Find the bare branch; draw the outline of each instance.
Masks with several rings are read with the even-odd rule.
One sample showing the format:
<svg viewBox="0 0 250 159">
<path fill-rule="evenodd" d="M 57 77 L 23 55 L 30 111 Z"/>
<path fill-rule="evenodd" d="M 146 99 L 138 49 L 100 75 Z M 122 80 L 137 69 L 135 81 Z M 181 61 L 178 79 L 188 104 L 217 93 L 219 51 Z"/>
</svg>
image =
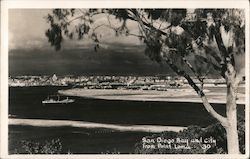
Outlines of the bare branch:
<svg viewBox="0 0 250 159">
<path fill-rule="evenodd" d="M 78 11 L 85 15 L 86 13 L 81 10 L 83 9 L 78 9 Z"/>
<path fill-rule="evenodd" d="M 214 27 L 215 31 L 215 39 L 218 47 L 224 60 L 224 63 L 226 63 L 226 58 L 228 55 L 228 54 L 227 50 L 223 42 L 222 37 L 220 30 L 220 26 L 216 26 Z"/>
<path fill-rule="evenodd" d="M 80 19 L 81 18 L 85 18 L 86 14 L 86 13 L 79 9 L 78 11 L 81 12 L 81 15 L 78 16 L 66 22 L 66 24 L 69 24 L 76 20 Z M 90 14 L 89 17 L 93 17 L 93 16 L 101 14 L 106 14 L 102 12 L 95 12 L 97 13 Z"/>
<path fill-rule="evenodd" d="M 222 125 L 222 126 L 226 127 L 228 126 L 228 122 L 227 118 L 223 116 L 216 112 L 209 102 L 208 101 L 206 97 L 207 96 L 202 96 L 201 98 L 204 106 L 208 113 L 213 117 L 219 121 Z"/>
<path fill-rule="evenodd" d="M 159 25 L 158 29 L 161 29 L 161 27 L 164 22 L 162 21 Z"/>
<path fill-rule="evenodd" d="M 66 22 L 66 24 L 69 24 L 74 21 L 81 18 L 85 17 L 85 15 L 81 15 L 79 16 L 78 16 Z"/>
<path fill-rule="evenodd" d="M 185 63 L 195 76 L 201 83 L 202 85 L 203 83 L 203 79 L 201 78 L 200 77 L 197 73 L 195 69 L 193 67 L 191 63 L 183 56 L 181 56 L 181 60 Z M 168 49 L 170 52 L 170 50 L 174 51 L 175 55 L 177 51 L 177 49 L 173 48 Z"/>
<path fill-rule="evenodd" d="M 135 36 L 136 37 L 145 39 L 145 37 L 144 36 L 131 33 L 125 33 L 131 36 Z"/>
<path fill-rule="evenodd" d="M 140 17 L 139 13 L 137 11 L 133 11 L 135 20 L 138 22 L 142 32 L 143 34 L 144 32 L 145 36 L 146 38 L 147 36 L 145 32 L 146 32 L 146 29 L 144 25 L 143 26 L 143 22 L 141 18 Z"/>
<path fill-rule="evenodd" d="M 93 28 L 93 32 L 95 32 L 98 28 L 102 27 L 106 27 L 113 30 L 115 29 L 110 26 L 105 24 L 101 24 Z"/>
<path fill-rule="evenodd" d="M 111 22 L 110 21 L 110 15 L 107 15 L 107 19 L 110 26 L 112 26 Z"/>
<path fill-rule="evenodd" d="M 135 10 L 130 9 L 128 10 L 131 14 L 131 16 L 127 17 L 131 20 L 134 21 L 139 22 L 142 27 L 142 24 L 144 28 L 147 27 L 153 30 L 155 30 L 161 33 L 162 35 L 167 36 L 168 36 L 168 34 L 162 30 L 156 28 L 150 24 L 144 21 L 138 17 L 138 12 Z"/>
<path fill-rule="evenodd" d="M 200 77 L 197 73 L 193 67 L 185 57 L 182 57 L 183 62 L 185 62 L 185 63 L 188 67 L 193 73 L 196 77 L 201 83 L 202 85 L 203 83 L 203 79 L 201 78 Z"/>
<path fill-rule="evenodd" d="M 173 26 L 171 25 L 170 25 L 166 27 L 161 29 L 162 30 L 166 30 L 171 29 L 169 28 Z"/>
<path fill-rule="evenodd" d="M 140 14 L 142 18 L 143 19 L 144 19 L 146 23 L 150 23 L 149 22 L 146 17 L 145 17 L 143 13 L 141 14 Z M 152 23 L 152 18 L 151 20 L 151 25 Z"/>
<path fill-rule="evenodd" d="M 210 60 L 209 60 L 206 58 L 200 55 L 196 54 L 197 57 L 198 55 L 200 59 L 204 62 L 208 64 L 211 64 L 215 70 L 217 70 L 219 72 L 219 76 L 220 75 L 224 78 L 225 78 L 225 74 L 223 73 L 222 72 L 222 67 L 217 65 Z"/>
<path fill-rule="evenodd" d="M 189 75 L 185 73 L 185 71 L 179 69 L 170 59 L 166 58 L 165 59 L 166 63 L 170 66 L 171 69 L 179 75 L 182 76 L 187 80 L 189 84 L 196 92 L 202 100 L 204 106 L 208 113 L 213 117 L 219 121 L 222 125 L 226 127 L 228 125 L 227 118 L 217 113 L 208 101 L 203 91 L 197 86 Z"/>
</svg>

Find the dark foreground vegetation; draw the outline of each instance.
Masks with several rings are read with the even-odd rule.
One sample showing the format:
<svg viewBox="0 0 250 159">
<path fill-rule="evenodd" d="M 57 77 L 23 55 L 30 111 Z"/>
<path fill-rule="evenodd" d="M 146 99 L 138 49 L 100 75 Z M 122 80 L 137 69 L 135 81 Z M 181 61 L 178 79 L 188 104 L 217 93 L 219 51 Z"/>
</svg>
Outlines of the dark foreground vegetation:
<svg viewBox="0 0 250 159">
<path fill-rule="evenodd" d="M 172 132 L 170 131 L 164 132 L 160 134 L 154 134 L 152 135 L 147 137 L 147 139 L 155 139 L 159 137 L 163 139 L 172 138 L 193 139 L 208 138 L 213 137 L 213 138 L 216 142 L 216 144 L 209 144 L 212 146 L 208 149 L 203 149 L 202 146 L 205 146 L 199 143 L 190 143 L 190 147 L 193 147 L 190 149 L 175 149 L 157 148 L 153 149 L 147 148 L 143 148 L 143 144 L 142 141 L 136 144 L 135 147 L 135 153 L 138 154 L 226 154 L 228 153 L 227 148 L 227 141 L 225 129 L 218 123 L 208 126 L 204 129 L 198 126 L 190 126 L 186 129 L 182 131 L 178 132 Z M 238 122 L 238 129 L 239 139 L 240 151 L 243 155 L 245 152 L 245 122 L 244 118 L 239 117 Z"/>
</svg>

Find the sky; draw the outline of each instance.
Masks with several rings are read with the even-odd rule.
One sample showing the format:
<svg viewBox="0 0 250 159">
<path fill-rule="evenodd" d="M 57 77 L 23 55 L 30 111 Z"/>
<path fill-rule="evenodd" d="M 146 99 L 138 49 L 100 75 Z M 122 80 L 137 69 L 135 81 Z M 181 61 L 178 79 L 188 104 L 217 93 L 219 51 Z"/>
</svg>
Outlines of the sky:
<svg viewBox="0 0 250 159">
<path fill-rule="evenodd" d="M 48 9 L 9 9 L 9 50 L 18 49 L 36 49 L 40 48 L 47 49 L 51 48 L 49 44 L 45 35 L 45 31 L 49 28 L 49 24 L 46 21 L 46 16 L 52 11 Z M 112 30 L 105 28 L 107 29 L 100 28 L 97 32 L 102 34 L 101 42 L 106 44 L 119 43 L 129 45 L 141 45 L 141 43 L 137 37 L 131 36 L 121 36 L 117 37 Z M 88 47 L 92 41 L 86 39 L 81 41 L 77 40 L 70 40 L 64 39 L 64 46 L 68 48 L 83 47 Z M 138 35 L 138 30 L 137 23 L 128 20 L 127 25 L 130 30 L 130 32 Z M 106 16 L 101 15 L 96 18 L 96 24 L 108 23 Z M 228 41 L 228 35 L 223 34 L 223 40 L 226 46 Z M 119 22 L 111 18 L 111 24 Z M 176 30 L 181 32 L 182 30 L 177 27 L 172 31 Z M 189 9 L 188 11 L 194 11 Z"/>
<path fill-rule="evenodd" d="M 44 18 L 52 10 L 42 9 L 11 9 L 9 12 L 9 72 L 10 76 L 25 75 L 53 75 L 54 73 L 60 75 L 66 75 L 71 74 L 75 75 L 108 74 L 132 75 L 159 74 L 171 72 L 166 66 L 161 66 L 157 63 L 150 60 L 144 53 L 144 48 L 138 38 L 132 36 L 128 37 L 122 36 L 117 38 L 112 31 L 108 29 L 101 29 L 102 36 L 101 43 L 102 48 L 96 53 L 90 40 L 78 41 L 80 40 L 64 40 L 62 50 L 56 51 L 51 47 L 45 35 L 45 32 L 49 27 Z M 128 25 L 133 33 L 137 33 L 138 32 L 136 23 L 128 22 Z M 98 21 L 101 23 L 106 19 L 103 17 L 99 17 Z"/>
<path fill-rule="evenodd" d="M 52 10 L 44 9 L 10 9 L 9 12 L 9 50 L 18 49 L 23 49 L 46 48 L 50 48 L 49 44 L 45 35 L 45 31 L 49 28 L 49 24 L 47 23 L 45 18 Z M 116 37 L 112 31 L 108 29 L 103 29 L 99 31 L 103 33 L 103 35 L 101 40 L 106 43 L 112 43 L 117 42 L 115 43 L 131 44 L 140 45 L 140 41 L 135 37 L 130 36 L 128 37 L 123 36 L 121 37 Z M 66 39 L 63 41 L 68 48 L 72 47 L 73 48 L 80 45 L 89 45 L 90 41 L 88 40 L 83 41 L 75 40 L 71 41 Z M 136 34 L 138 32 L 137 28 L 136 23 L 129 22 L 128 25 L 131 29 L 133 33 L 133 30 Z M 98 17 L 98 23 L 108 22 L 107 21 L 106 17 Z"/>
<path fill-rule="evenodd" d="M 157 63 L 150 60 L 144 53 L 144 47 L 137 37 L 131 36 L 115 36 L 114 32 L 109 29 L 99 29 L 98 32 L 102 34 L 101 43 L 101 49 L 96 53 L 94 50 L 92 42 L 88 39 L 82 40 L 64 40 L 61 51 L 56 51 L 49 44 L 45 33 L 49 26 L 45 18 L 52 11 L 48 9 L 9 9 L 9 74 L 13 76 L 18 75 L 48 75 L 59 74 L 63 75 L 74 74 L 78 75 L 91 74 L 122 74 L 126 75 L 131 74 L 143 75 L 162 74 L 172 74 L 172 71 L 165 65 L 162 66 Z M 127 24 L 131 33 L 138 34 L 138 28 L 136 23 L 128 20 Z M 107 23 L 107 16 L 100 16 L 96 18 L 97 24 Z M 223 43 L 227 46 L 228 41 L 228 34 L 222 32 Z M 239 63 L 244 63 L 244 56 L 242 56 Z M 111 18 L 111 24 L 119 22 Z M 182 29 L 174 28 L 176 32 L 181 32 Z"/>
<path fill-rule="evenodd" d="M 47 41 L 45 35 L 45 31 L 49 26 L 43 18 L 47 15 L 49 11 L 47 10 L 38 10 L 28 9 L 24 10 L 20 9 L 12 9 L 10 10 L 9 11 L 9 48 L 10 50 L 14 49 L 18 49 L 39 48 L 43 48 L 41 47 L 46 46 L 48 47 Z"/>
</svg>

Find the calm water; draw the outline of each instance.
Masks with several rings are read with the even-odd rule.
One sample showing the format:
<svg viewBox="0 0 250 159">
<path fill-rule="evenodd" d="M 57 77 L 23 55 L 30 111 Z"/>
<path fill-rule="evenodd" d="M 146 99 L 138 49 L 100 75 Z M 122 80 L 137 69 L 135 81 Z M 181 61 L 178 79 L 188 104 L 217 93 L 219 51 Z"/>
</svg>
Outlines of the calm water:
<svg viewBox="0 0 250 159">
<path fill-rule="evenodd" d="M 45 99 L 49 95 L 57 93 L 58 89 L 68 89 L 65 87 L 26 87 L 22 88 L 9 88 L 9 114 L 17 118 L 40 119 L 54 119 L 75 120 L 102 123 L 108 123 L 124 125 L 144 124 L 153 125 L 165 125 L 180 126 L 199 125 L 203 127 L 215 122 L 215 120 L 211 118 L 202 105 L 203 104 L 168 102 L 147 102 L 125 101 L 116 101 L 96 100 L 72 97 L 76 99 L 75 103 L 60 105 L 42 105 L 41 101 Z M 149 133 L 135 132 L 124 132 L 107 130 L 103 131 L 98 129 L 88 129 L 65 127 L 55 128 L 53 127 L 49 128 L 26 126 L 9 126 L 9 153 L 23 153 L 19 148 L 22 140 L 39 141 L 43 141 L 58 138 L 62 141 L 63 147 L 62 153 L 102 153 L 118 151 L 121 153 L 133 153 L 135 143 L 141 140 L 142 137 L 146 135 L 151 135 Z M 221 104 L 217 104 L 213 107 L 222 114 L 225 114 L 225 105 Z M 244 106 L 238 106 L 238 111 L 240 115 L 244 115 Z"/>
</svg>

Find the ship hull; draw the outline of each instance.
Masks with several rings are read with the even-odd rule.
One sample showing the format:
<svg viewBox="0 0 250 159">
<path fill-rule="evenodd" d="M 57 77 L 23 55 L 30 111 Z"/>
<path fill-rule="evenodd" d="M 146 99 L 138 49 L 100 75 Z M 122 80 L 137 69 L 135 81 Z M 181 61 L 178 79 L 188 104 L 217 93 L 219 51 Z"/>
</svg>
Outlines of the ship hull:
<svg viewBox="0 0 250 159">
<path fill-rule="evenodd" d="M 75 101 L 71 99 L 72 100 L 68 100 L 62 101 L 64 100 L 60 101 L 42 101 L 42 104 L 67 104 L 72 103 Z"/>
</svg>

